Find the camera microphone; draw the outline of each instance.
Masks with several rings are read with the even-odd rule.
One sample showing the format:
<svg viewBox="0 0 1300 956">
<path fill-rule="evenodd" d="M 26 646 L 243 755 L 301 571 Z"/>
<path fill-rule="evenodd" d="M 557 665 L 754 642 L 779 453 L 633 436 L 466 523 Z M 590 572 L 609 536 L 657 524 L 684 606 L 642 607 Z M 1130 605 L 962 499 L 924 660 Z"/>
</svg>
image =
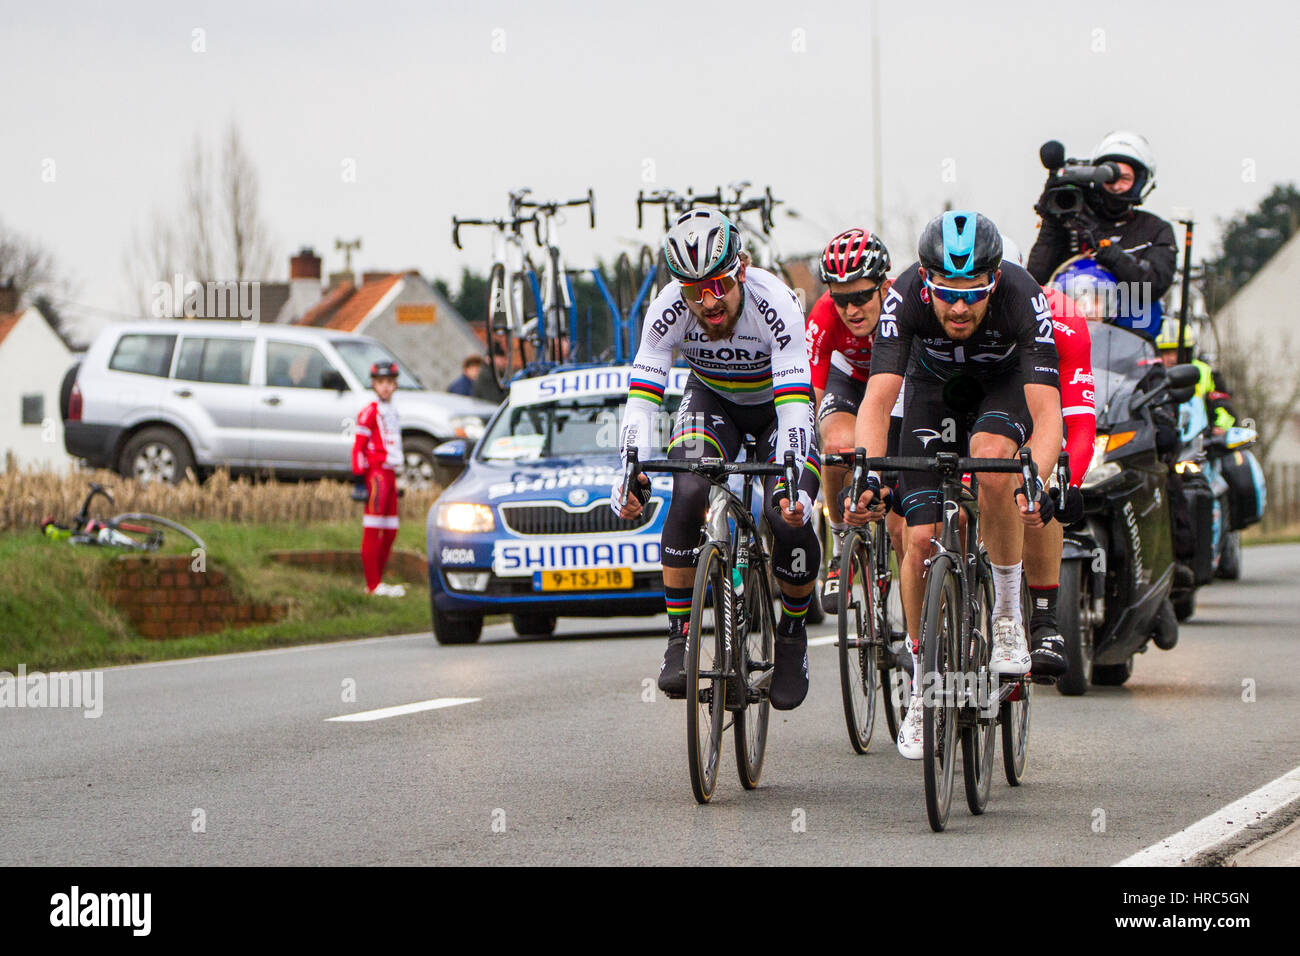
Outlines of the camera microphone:
<svg viewBox="0 0 1300 956">
<path fill-rule="evenodd" d="M 1045 142 L 1040 148 L 1039 153 L 1041 163 L 1047 170 L 1052 171 L 1059 169 L 1065 165 L 1065 147 L 1060 141 L 1053 140 Z"/>
</svg>

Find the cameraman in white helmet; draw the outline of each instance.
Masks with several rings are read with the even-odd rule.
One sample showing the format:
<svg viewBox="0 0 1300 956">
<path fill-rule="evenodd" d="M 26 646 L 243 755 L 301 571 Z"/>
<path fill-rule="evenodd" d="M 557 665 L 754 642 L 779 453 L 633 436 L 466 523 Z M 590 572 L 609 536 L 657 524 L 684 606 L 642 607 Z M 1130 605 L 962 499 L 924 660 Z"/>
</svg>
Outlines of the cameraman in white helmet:
<svg viewBox="0 0 1300 956">
<path fill-rule="evenodd" d="M 1055 270 L 1068 259 L 1081 252 L 1091 252 L 1097 263 L 1112 273 L 1119 282 L 1150 284 L 1142 299 L 1148 302 L 1159 300 L 1171 286 L 1176 268 L 1177 247 L 1171 225 L 1153 214 L 1137 209 L 1155 187 L 1156 173 L 1154 156 L 1146 139 L 1135 132 L 1119 130 L 1107 134 L 1092 152 L 1092 165 L 1108 162 L 1115 164 L 1121 175 L 1113 182 L 1085 189 L 1083 210 L 1071 217 L 1052 216 L 1042 198 L 1035 207 L 1042 217 L 1041 228 L 1026 263 L 1026 268 L 1040 284 L 1047 284 Z"/>
</svg>

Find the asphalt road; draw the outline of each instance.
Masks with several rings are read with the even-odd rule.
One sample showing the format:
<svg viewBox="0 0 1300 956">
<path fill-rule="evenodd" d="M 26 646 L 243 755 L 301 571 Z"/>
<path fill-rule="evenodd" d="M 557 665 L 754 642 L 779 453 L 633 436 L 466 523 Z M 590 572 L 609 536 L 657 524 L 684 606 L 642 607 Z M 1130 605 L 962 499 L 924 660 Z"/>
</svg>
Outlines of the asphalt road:
<svg viewBox="0 0 1300 956">
<path fill-rule="evenodd" d="M 684 704 L 644 694 L 663 652 L 663 619 L 561 622 L 561 638 L 519 641 L 506 627 L 489 627 L 480 646 L 442 648 L 427 634 L 107 670 L 102 717 L 88 720 L 74 709 L 0 709 L 0 854 L 10 864 L 641 864 L 722 862 L 734 864 L 1114 864 L 1300 764 L 1300 546 L 1247 549 L 1244 582 L 1216 584 L 1201 592 L 1198 612 L 1173 651 L 1142 654 L 1130 683 L 1069 700 L 1040 687 L 1033 709 L 1026 785 L 1013 791 L 998 773 L 987 814 L 971 818 L 958 785 L 948 831 L 937 836 L 927 827 L 920 765 L 899 758 L 880 721 L 870 754 L 855 756 L 844 732 L 835 647 L 812 647 L 810 697 L 798 711 L 773 714 L 762 784 L 752 794 L 740 790 L 729 738 L 714 803 L 696 806 L 686 770 Z M 438 698 L 479 698 L 471 703 L 363 722 L 330 722 L 333 717 Z M 1254 681 L 1254 701 L 1243 701 L 1243 681 Z"/>
</svg>

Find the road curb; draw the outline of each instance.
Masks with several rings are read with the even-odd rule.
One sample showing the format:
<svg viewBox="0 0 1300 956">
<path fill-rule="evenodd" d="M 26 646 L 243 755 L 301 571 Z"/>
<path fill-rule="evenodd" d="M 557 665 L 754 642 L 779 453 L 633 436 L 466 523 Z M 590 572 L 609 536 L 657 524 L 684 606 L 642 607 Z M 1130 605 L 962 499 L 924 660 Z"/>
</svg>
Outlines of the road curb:
<svg viewBox="0 0 1300 956">
<path fill-rule="evenodd" d="M 1248 824 L 1244 831 L 1191 857 L 1183 866 L 1218 867 L 1237 867 L 1238 858 L 1281 835 L 1300 820 L 1300 799 L 1296 799 L 1271 813 L 1256 823 Z M 1300 828 L 1285 837 L 1288 841 L 1300 843 Z"/>
</svg>

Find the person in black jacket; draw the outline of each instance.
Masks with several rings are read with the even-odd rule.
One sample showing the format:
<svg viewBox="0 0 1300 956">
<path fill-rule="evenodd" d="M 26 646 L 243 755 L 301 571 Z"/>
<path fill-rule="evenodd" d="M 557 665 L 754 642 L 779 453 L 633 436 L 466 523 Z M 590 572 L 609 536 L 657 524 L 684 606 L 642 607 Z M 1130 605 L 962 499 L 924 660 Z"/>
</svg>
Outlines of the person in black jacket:
<svg viewBox="0 0 1300 956">
<path fill-rule="evenodd" d="M 1136 304 L 1141 307 L 1164 296 L 1172 283 L 1176 267 L 1177 250 L 1172 225 L 1153 214 L 1137 209 L 1155 187 L 1155 162 L 1149 144 L 1140 134 L 1117 130 L 1104 137 L 1093 152 L 1092 163 L 1114 162 L 1121 175 L 1113 182 L 1086 190 L 1083 211 L 1067 219 L 1049 215 L 1042 197 L 1034 208 L 1043 216 L 1040 231 L 1026 263 L 1026 268 L 1040 284 L 1047 284 L 1056 269 L 1075 254 L 1091 251 L 1096 262 L 1111 272 L 1121 283 L 1137 283 L 1140 297 Z"/>
</svg>

